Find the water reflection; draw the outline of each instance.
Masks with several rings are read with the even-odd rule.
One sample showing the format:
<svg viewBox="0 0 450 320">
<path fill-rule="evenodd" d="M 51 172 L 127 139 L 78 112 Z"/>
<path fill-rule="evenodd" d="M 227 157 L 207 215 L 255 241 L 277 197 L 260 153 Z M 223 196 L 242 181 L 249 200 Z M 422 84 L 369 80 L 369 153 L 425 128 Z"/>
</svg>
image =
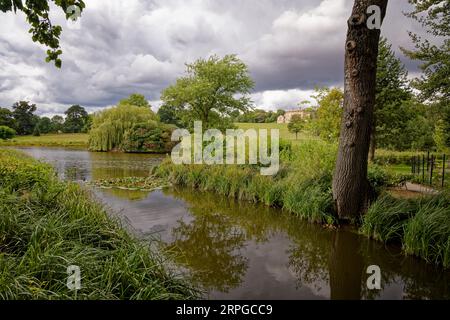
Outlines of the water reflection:
<svg viewBox="0 0 450 320">
<path fill-rule="evenodd" d="M 364 261 L 359 248 L 359 240 L 357 236 L 350 232 L 334 232 L 332 236 L 330 248 L 330 256 L 328 266 L 329 270 L 330 288 L 330 298 L 336 300 L 350 299 L 355 300 L 359 300 L 361 297 L 362 277 Z"/>
<path fill-rule="evenodd" d="M 305 223 L 279 211 L 246 203 L 241 203 L 211 194 L 203 194 L 184 189 L 165 190 L 165 194 L 186 202 L 190 213 L 194 218 L 188 223 L 179 220 L 172 230 L 173 239 L 168 245 L 179 250 L 178 262 L 190 270 L 195 281 L 212 292 L 212 297 L 251 298 L 267 298 L 269 292 L 277 292 L 280 298 L 286 289 L 290 298 L 304 298 L 313 299 L 322 297 L 334 299 L 450 299 L 449 273 L 415 258 L 402 256 L 399 248 L 388 248 L 362 237 L 350 230 L 327 230 L 317 226 Z M 379 265 L 382 271 L 382 290 L 368 290 L 366 284 L 368 276 L 366 272 L 367 266 Z M 279 241 L 273 252 L 263 252 L 263 259 L 257 260 L 264 265 L 258 268 L 252 262 L 253 257 L 249 250 L 275 243 L 284 235 L 288 236 L 283 241 Z M 260 281 L 266 281 L 264 289 L 266 295 L 260 293 Z M 278 257 L 279 263 L 271 266 L 266 262 L 273 262 L 272 256 Z M 248 275 L 257 271 L 259 280 Z M 295 283 L 295 290 L 285 282 Z M 285 265 L 279 264 L 284 261 L 288 261 Z M 280 272 L 284 275 L 277 279 Z M 249 282 L 249 278 L 256 282 Z"/>
<path fill-rule="evenodd" d="M 114 212 L 122 215 L 141 236 L 158 235 L 167 248 L 177 253 L 176 263 L 191 274 L 193 281 L 207 289 L 210 298 L 225 299 L 450 299 L 450 272 L 425 263 L 421 260 L 404 256 L 398 247 L 388 247 L 360 236 L 351 230 L 329 230 L 305 222 L 281 211 L 245 202 L 238 202 L 214 194 L 202 193 L 191 189 L 173 188 L 151 193 L 117 189 L 95 190 L 98 197 Z M 110 153 L 94 153 L 78 150 L 27 148 L 26 152 L 37 158 L 43 159 L 53 164 L 62 178 L 74 180 L 85 180 L 147 175 L 149 171 L 162 158 L 146 155 L 134 155 Z M 382 290 L 375 291 L 368 290 L 366 284 L 367 277 L 366 270 L 369 265 L 379 265 L 382 273 Z"/>
<path fill-rule="evenodd" d="M 140 177 L 147 176 L 152 168 L 160 162 L 163 156 L 159 155 L 141 154 L 109 153 L 103 153 L 89 152 L 84 150 L 55 148 L 21 148 L 19 149 L 35 158 L 43 160 L 53 165 L 62 179 L 77 181 L 95 180 L 99 179 L 116 178 L 135 176 Z"/>
<path fill-rule="evenodd" d="M 178 250 L 178 262 L 191 270 L 194 280 L 208 290 L 214 290 L 226 292 L 231 288 L 235 288 L 242 282 L 242 278 L 247 269 L 247 258 L 241 254 L 240 250 L 244 247 L 245 241 L 245 234 L 236 226 L 229 222 L 228 217 L 213 213 L 195 217 L 192 223 L 186 223 L 182 221 L 172 230 L 174 240 L 169 244 L 169 248 Z"/>
</svg>

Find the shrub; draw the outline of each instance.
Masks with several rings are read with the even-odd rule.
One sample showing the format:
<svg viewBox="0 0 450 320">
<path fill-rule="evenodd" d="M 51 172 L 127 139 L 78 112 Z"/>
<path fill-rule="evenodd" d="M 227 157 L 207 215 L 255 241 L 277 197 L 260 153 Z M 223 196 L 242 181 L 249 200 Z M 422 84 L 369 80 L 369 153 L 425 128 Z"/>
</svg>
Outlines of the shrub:
<svg viewBox="0 0 450 320">
<path fill-rule="evenodd" d="M 394 186 L 403 185 L 409 180 L 413 178 L 410 174 L 401 174 L 392 172 L 386 168 L 379 165 L 374 164 L 374 165 L 369 166 L 368 173 L 368 178 L 369 182 L 378 195 L 385 187 L 390 187 Z"/>
<path fill-rule="evenodd" d="M 171 151 L 175 144 L 171 140 L 172 133 L 175 128 L 176 127 L 159 123 L 155 121 L 151 121 L 146 123 L 140 123 L 135 125 L 130 129 L 125 132 L 120 148 L 122 151 L 129 152 L 167 153 Z"/>
<path fill-rule="evenodd" d="M 40 135 L 41 137 L 41 133 L 40 129 L 39 124 L 35 124 L 37 125 L 35 126 L 33 132 L 33 136 L 39 137 Z"/>
<path fill-rule="evenodd" d="M 9 127 L 5 126 L 0 126 L 0 139 L 6 140 L 14 138 L 16 134 L 16 131 L 13 129 Z"/>
</svg>

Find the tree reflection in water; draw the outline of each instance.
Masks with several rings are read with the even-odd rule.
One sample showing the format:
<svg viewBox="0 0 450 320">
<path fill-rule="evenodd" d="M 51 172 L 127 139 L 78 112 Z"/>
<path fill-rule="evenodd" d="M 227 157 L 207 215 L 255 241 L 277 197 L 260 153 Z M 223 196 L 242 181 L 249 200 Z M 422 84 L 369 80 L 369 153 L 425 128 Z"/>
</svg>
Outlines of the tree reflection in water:
<svg viewBox="0 0 450 320">
<path fill-rule="evenodd" d="M 268 242 L 275 234 L 283 234 L 289 237 L 290 243 L 283 249 L 289 257 L 289 261 L 285 271 L 296 276 L 297 288 L 308 286 L 318 292 L 329 290 L 328 298 L 335 299 L 412 298 L 417 299 L 437 298 L 444 299 L 450 298 L 449 287 L 450 273 L 416 259 L 402 255 L 399 248 L 389 247 L 360 236 L 353 230 L 328 230 L 316 225 L 308 223 L 281 211 L 245 202 L 239 202 L 214 194 L 198 192 L 192 189 L 177 188 L 163 191 L 168 195 L 186 201 L 193 219 L 191 222 L 179 221 L 172 231 L 174 240 L 167 246 L 180 252 L 177 262 L 191 270 L 193 279 L 207 289 L 226 292 L 241 285 L 248 268 L 247 246 L 250 242 L 260 244 Z M 379 265 L 382 272 L 382 290 L 368 290 L 366 284 L 367 279 L 366 268 L 371 265 Z"/>
<path fill-rule="evenodd" d="M 247 259 L 238 252 L 244 247 L 245 237 L 243 232 L 232 224 L 227 217 L 220 214 L 211 213 L 200 216 L 196 216 L 193 222 L 188 224 L 180 221 L 178 226 L 172 230 L 175 241 L 169 246 L 183 254 L 179 256 L 179 261 L 193 272 L 192 276 L 197 283 L 201 283 L 206 289 L 226 292 L 231 288 L 237 287 L 241 283 L 241 279 L 247 268 Z"/>
</svg>

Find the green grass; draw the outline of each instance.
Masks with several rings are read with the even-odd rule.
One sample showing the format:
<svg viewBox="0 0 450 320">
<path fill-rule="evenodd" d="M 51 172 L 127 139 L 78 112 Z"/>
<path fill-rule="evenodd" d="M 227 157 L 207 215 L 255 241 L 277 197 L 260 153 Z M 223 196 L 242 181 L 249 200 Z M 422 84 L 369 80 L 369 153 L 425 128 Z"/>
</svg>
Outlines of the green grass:
<svg viewBox="0 0 450 320">
<path fill-rule="evenodd" d="M 0 146 L 16 146 L 33 147 L 31 146 L 40 147 L 63 147 L 86 148 L 87 150 L 89 135 L 87 134 L 44 134 L 38 137 L 34 136 L 18 136 L 10 140 L 0 140 Z"/>
<path fill-rule="evenodd" d="M 396 199 L 388 195 L 384 195 L 377 200 L 370 208 L 368 212 L 364 217 L 360 231 L 364 234 L 375 239 L 385 242 L 394 242 L 401 243 L 405 252 L 408 254 L 420 257 L 431 263 L 441 264 L 445 267 L 450 267 L 450 195 L 447 191 L 440 194 L 412 199 Z"/>
<path fill-rule="evenodd" d="M 89 193 L 77 184 L 58 181 L 52 168 L 14 151 L 0 149 L 0 299 L 183 299 L 196 297 L 198 292 L 185 281 L 167 268 L 167 257 L 155 251 L 155 241 L 141 242 L 127 232 L 118 220 L 109 216 L 102 207 L 92 199 Z M 71 265 L 79 266 L 81 271 L 81 290 L 71 292 L 67 287 L 67 268 Z"/>
<path fill-rule="evenodd" d="M 287 124 L 269 123 L 265 123 L 261 124 L 257 123 L 236 123 L 236 126 L 240 129 L 246 130 L 251 129 L 259 130 L 264 129 L 268 130 L 269 135 L 271 129 L 278 129 L 280 132 L 280 139 L 286 140 L 291 142 L 295 145 L 302 143 L 300 142 L 315 140 L 320 140 L 320 138 L 312 135 L 307 132 L 302 132 L 298 134 L 298 139 L 296 139 L 295 133 L 289 132 Z"/>
<path fill-rule="evenodd" d="M 247 165 L 242 166 L 228 165 L 209 166 L 205 165 L 174 165 L 169 158 L 154 170 L 154 174 L 162 178 L 168 179 L 170 183 L 192 187 L 204 191 L 211 191 L 229 197 L 247 201 L 260 202 L 270 206 L 278 207 L 310 221 L 320 223 L 331 224 L 336 222 L 331 211 L 331 173 L 335 160 L 335 146 L 319 141 L 305 141 L 282 155 L 282 162 L 280 170 L 276 176 L 261 176 L 260 167 Z"/>
</svg>

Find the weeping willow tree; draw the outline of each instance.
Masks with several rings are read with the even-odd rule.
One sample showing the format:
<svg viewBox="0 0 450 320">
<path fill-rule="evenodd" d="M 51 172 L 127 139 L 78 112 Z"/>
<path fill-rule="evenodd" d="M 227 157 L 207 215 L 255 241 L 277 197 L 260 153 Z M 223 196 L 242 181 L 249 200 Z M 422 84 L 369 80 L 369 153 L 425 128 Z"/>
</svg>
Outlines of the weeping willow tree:
<svg viewBox="0 0 450 320">
<path fill-rule="evenodd" d="M 102 111 L 94 115 L 92 126 L 89 139 L 89 149 L 93 151 L 110 151 L 119 148 L 123 140 L 126 131 L 131 129 L 135 124 L 152 122 L 157 120 L 156 116 L 149 108 L 141 108 L 136 106 L 126 105 L 120 105 L 116 107 Z"/>
</svg>

